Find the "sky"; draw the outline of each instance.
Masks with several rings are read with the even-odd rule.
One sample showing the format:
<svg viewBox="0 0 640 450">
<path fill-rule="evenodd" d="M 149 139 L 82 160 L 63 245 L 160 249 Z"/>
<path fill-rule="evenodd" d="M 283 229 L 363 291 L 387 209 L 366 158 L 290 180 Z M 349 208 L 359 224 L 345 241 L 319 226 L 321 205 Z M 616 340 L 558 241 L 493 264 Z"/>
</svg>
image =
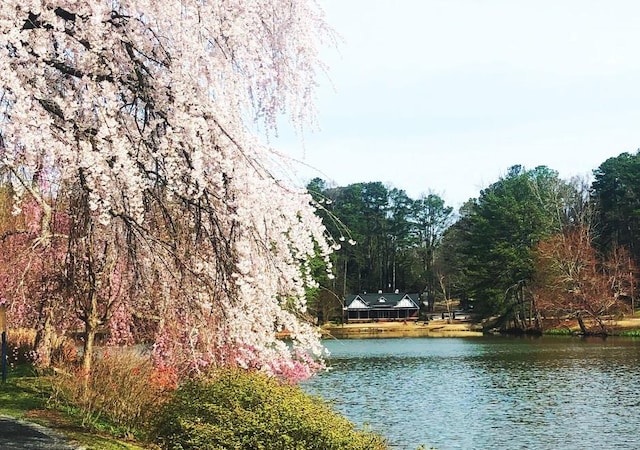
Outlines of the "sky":
<svg viewBox="0 0 640 450">
<path fill-rule="evenodd" d="M 297 177 L 301 184 L 316 176 L 338 186 L 358 182 L 381 181 L 390 186 L 406 190 L 412 199 L 429 192 L 438 194 L 456 208 L 507 173 L 508 168 L 519 163 L 530 170 L 542 164 L 558 171 L 561 177 L 587 176 L 607 159 L 625 152 L 635 153 L 640 146 L 640 2 L 617 0 L 319 0 L 329 23 L 342 38 L 337 47 L 323 48 L 322 56 L 329 68 L 328 76 L 321 77 L 317 97 L 319 130 L 305 133 L 303 142 L 284 131 L 274 144 L 301 162 Z"/>
</svg>

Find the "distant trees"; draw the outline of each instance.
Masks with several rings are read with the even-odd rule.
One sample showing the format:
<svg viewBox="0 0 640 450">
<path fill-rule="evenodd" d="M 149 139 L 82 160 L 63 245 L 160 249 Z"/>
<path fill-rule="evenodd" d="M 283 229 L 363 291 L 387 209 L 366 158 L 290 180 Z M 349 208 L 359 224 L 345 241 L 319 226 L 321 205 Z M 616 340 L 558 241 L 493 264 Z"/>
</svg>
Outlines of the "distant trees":
<svg viewBox="0 0 640 450">
<path fill-rule="evenodd" d="M 333 255 L 336 277 L 331 288 L 338 297 L 350 292 L 394 289 L 413 290 L 423 293 L 423 300 L 431 305 L 446 293 L 461 300 L 464 305 L 470 304 L 483 316 L 502 315 L 505 320 L 528 319 L 527 326 L 532 326 L 539 315 L 579 317 L 582 327 L 586 318 L 602 327 L 604 315 L 631 309 L 635 304 L 640 228 L 640 154 L 633 155 L 623 153 L 619 157 L 609 159 L 594 171 L 595 179 L 590 187 L 588 180 L 580 178 L 564 180 L 553 170 L 545 166 L 528 169 L 517 165 L 509 168 L 506 174 L 461 207 L 455 222 L 452 209 L 436 194 L 427 194 L 416 200 L 410 199 L 404 191 L 387 188 L 380 183 L 358 183 L 343 187 L 328 187 L 324 181 L 315 179 L 308 186 L 325 208 L 323 220 L 335 235 L 345 234 L 359 243 L 355 246 L 345 246 Z"/>
<path fill-rule="evenodd" d="M 596 244 L 601 251 L 609 252 L 620 246 L 627 248 L 636 265 L 640 264 L 640 150 L 635 155 L 628 153 L 623 153 L 602 163 L 594 172 L 594 180 L 592 184 L 592 199 L 595 203 L 597 211 L 598 229 Z"/>
<path fill-rule="evenodd" d="M 531 315 L 541 312 L 554 316 L 589 317 L 597 324 L 603 315 L 631 310 L 636 304 L 639 261 L 640 215 L 640 151 L 635 154 L 624 153 L 608 160 L 595 170 L 593 183 L 584 178 L 560 179 L 558 173 L 542 165 L 531 170 L 519 166 L 512 166 L 504 176 L 481 192 L 477 199 L 470 199 L 460 210 L 456 221 L 451 220 L 452 212 L 438 196 L 425 196 L 417 200 L 409 199 L 403 191 L 388 189 L 386 204 L 381 183 L 360 183 L 344 187 L 330 188 L 323 182 L 320 190 L 333 202 L 327 206 L 336 217 L 327 224 L 341 222 L 342 232 L 349 230 L 360 245 L 341 249 L 336 255 L 337 293 L 398 287 L 423 292 L 432 305 L 432 297 L 440 295 L 438 281 L 444 281 L 446 291 L 466 302 L 470 298 L 477 312 L 484 315 L 525 313 Z M 551 267 L 572 259 L 580 262 L 580 272 L 563 275 Z M 377 202 L 364 201 L 369 192 L 377 192 Z M 571 284 L 581 283 L 580 297 Z M 514 302 L 526 302 L 526 309 L 520 305 L 515 312 Z M 371 255 L 383 255 L 377 260 Z"/>
<path fill-rule="evenodd" d="M 539 310 L 546 314 L 577 318 L 583 333 L 593 332 L 589 324 L 595 324 L 596 332 L 607 333 L 607 328 L 604 317 L 634 310 L 638 279 L 640 223 L 640 154 L 623 153 L 617 157 L 609 159 L 594 170 L 594 180 L 590 187 L 583 181 L 577 179 L 574 184 L 576 194 L 566 221 L 560 231 L 539 242 L 535 249 L 536 269 L 533 294 L 536 298 Z"/>
<path fill-rule="evenodd" d="M 533 288 L 537 308 L 541 313 L 558 317 L 567 317 L 576 318 L 583 334 L 592 332 L 585 320 L 595 323 L 599 334 L 608 332 L 603 316 L 628 310 L 630 305 L 622 300 L 633 290 L 635 269 L 626 251 L 620 247 L 608 255 L 599 255 L 593 244 L 593 231 L 586 223 L 553 235 L 539 243 L 535 248 L 536 266 Z"/>
<path fill-rule="evenodd" d="M 425 299 L 432 311 L 436 297 L 436 293 L 441 291 L 444 282 L 442 270 L 436 269 L 436 253 L 440 245 L 444 233 L 453 220 L 453 208 L 446 206 L 444 200 L 436 194 L 431 193 L 423 195 L 413 203 L 412 213 L 409 218 L 413 226 L 413 230 L 417 243 L 416 253 L 422 265 L 422 273 L 425 283 Z"/>
<path fill-rule="evenodd" d="M 332 234 L 340 239 L 340 248 L 332 255 L 336 278 L 322 282 L 340 299 L 347 293 L 358 292 L 392 291 L 397 289 L 414 292 L 429 292 L 433 301 L 439 288 L 439 280 L 435 273 L 435 256 L 441 237 L 453 216 L 453 209 L 445 205 L 444 200 L 437 195 L 432 193 L 415 200 L 410 198 L 405 191 L 388 187 L 380 182 L 357 183 L 342 187 L 328 187 L 324 180 L 314 179 L 307 186 L 309 191 L 322 208 L 320 212 L 325 224 Z"/>
<path fill-rule="evenodd" d="M 578 317 L 585 328 L 583 318 L 588 317 L 603 327 L 601 316 L 629 308 L 637 278 L 635 259 L 627 253 L 634 231 L 634 212 L 633 178 L 636 174 L 628 156 L 620 156 L 630 173 L 619 173 L 620 166 L 610 161 L 598 170 L 592 188 L 583 179 L 561 180 L 557 173 L 543 166 L 530 170 L 517 166 L 512 167 L 505 176 L 482 191 L 479 198 L 470 202 L 462 208 L 459 221 L 445 232 L 442 248 L 447 250 L 447 264 L 459 281 L 459 290 L 474 299 L 475 309 L 485 315 L 505 314 L 505 318 L 528 315 L 530 319 L 540 313 Z M 608 191 L 602 187 L 611 187 L 612 172 L 618 175 L 618 190 Z M 612 207 L 611 195 L 627 199 L 624 205 L 619 201 Z M 621 195 L 621 179 L 625 180 L 625 196 Z"/>
<path fill-rule="evenodd" d="M 561 229 L 563 222 L 567 220 L 566 213 L 570 208 L 569 202 L 572 197 L 571 189 L 559 178 L 557 173 L 543 166 L 529 171 L 520 166 L 512 166 L 505 176 L 482 191 L 479 198 L 468 203 L 463 209 L 460 219 L 445 236 L 447 246 L 459 252 L 460 257 L 457 261 L 458 270 L 462 272 L 464 281 L 460 288 L 473 299 L 476 310 L 485 314 L 503 314 L 509 306 L 504 296 L 511 286 L 530 280 L 534 271 L 533 247 L 542 239 Z"/>
<path fill-rule="evenodd" d="M 576 179 L 573 183 L 574 196 L 560 230 L 540 241 L 534 248 L 535 262 L 535 270 L 532 286 L 532 293 L 538 310 L 542 315 L 558 317 L 576 318 L 583 334 L 594 332 L 590 325 L 593 324 L 598 333 L 607 333 L 607 327 L 603 317 L 610 315 L 628 311 L 633 309 L 633 293 L 636 280 L 636 268 L 626 248 L 616 244 L 607 247 L 597 244 L 604 230 L 603 223 L 597 219 L 603 213 L 593 195 L 598 191 L 590 189 L 585 181 Z"/>
</svg>

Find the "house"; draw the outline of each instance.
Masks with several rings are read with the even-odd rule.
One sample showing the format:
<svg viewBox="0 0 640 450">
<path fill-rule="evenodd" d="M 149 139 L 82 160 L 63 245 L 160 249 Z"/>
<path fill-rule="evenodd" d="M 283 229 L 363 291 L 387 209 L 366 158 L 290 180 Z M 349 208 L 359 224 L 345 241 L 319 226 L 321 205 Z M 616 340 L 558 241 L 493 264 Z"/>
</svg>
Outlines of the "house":
<svg viewBox="0 0 640 450">
<path fill-rule="evenodd" d="M 346 313 L 347 322 L 383 321 L 408 320 L 417 320 L 419 313 L 419 303 L 418 294 L 392 293 L 384 293 L 380 292 L 371 294 L 364 293 L 347 296 L 345 300 L 346 307 L 344 309 Z"/>
</svg>

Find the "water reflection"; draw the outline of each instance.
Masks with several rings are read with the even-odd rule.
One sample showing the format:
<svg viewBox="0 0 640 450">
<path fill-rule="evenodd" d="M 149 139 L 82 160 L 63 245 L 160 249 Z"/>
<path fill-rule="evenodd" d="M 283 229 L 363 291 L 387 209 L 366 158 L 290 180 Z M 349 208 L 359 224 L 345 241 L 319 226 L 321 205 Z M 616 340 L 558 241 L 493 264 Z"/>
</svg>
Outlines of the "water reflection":
<svg viewBox="0 0 640 450">
<path fill-rule="evenodd" d="M 588 339 L 545 337 L 536 339 L 487 337 L 483 338 L 425 338 L 329 341 L 327 345 L 333 354 L 329 362 L 332 368 L 304 385 L 307 390 L 334 401 L 337 409 L 359 425 L 365 424 L 388 437 L 395 449 L 414 449 L 421 443 L 441 449 L 465 449 L 512 448 L 529 449 L 552 448 L 640 448 L 640 391 L 638 370 L 640 361 L 640 341 L 628 338 Z"/>
</svg>

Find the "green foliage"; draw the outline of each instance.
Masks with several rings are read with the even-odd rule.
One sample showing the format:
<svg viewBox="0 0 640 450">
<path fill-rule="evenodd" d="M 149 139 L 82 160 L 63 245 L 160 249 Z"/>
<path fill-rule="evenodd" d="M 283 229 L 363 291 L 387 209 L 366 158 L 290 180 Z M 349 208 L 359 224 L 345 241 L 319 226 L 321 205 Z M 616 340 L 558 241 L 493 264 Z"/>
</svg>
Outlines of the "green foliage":
<svg viewBox="0 0 640 450">
<path fill-rule="evenodd" d="M 626 247 L 631 253 L 637 265 L 640 264 L 640 150 L 634 155 L 625 152 L 614 158 L 610 158 L 603 163 L 594 171 L 595 179 L 592 185 L 592 195 L 596 202 L 599 215 L 599 236 L 598 243 L 601 250 L 606 253 L 618 246 Z"/>
<path fill-rule="evenodd" d="M 187 382 L 176 391 L 172 400 L 163 408 L 155 427 L 157 438 L 163 448 L 174 450 L 200 449 L 205 450 L 239 449 L 300 450 L 312 449 L 325 450 L 373 450 L 386 448 L 384 440 L 373 433 L 356 430 L 353 424 L 335 412 L 323 401 L 305 394 L 299 387 L 280 383 L 276 380 L 259 373 L 249 373 L 238 370 L 226 370 L 217 373 L 210 379 Z"/>
<path fill-rule="evenodd" d="M 309 183 L 307 188 L 319 206 L 318 212 L 329 233 L 341 243 L 341 248 L 333 254 L 333 267 L 337 278 L 330 280 L 319 280 L 324 287 L 340 296 L 356 292 L 398 289 L 408 292 L 423 292 L 427 287 L 432 295 L 437 284 L 434 261 L 434 256 L 443 232 L 450 224 L 453 211 L 438 195 L 431 193 L 416 200 L 411 199 L 405 191 L 388 187 L 380 182 L 354 183 L 343 187 L 329 187 L 323 180 L 316 178 Z M 355 241 L 357 245 L 348 245 L 349 240 Z"/>
<path fill-rule="evenodd" d="M 41 379 L 34 376 L 34 371 L 32 367 L 25 364 L 8 368 L 7 383 L 0 383 L 0 415 L 15 417 L 23 417 L 28 410 L 37 408 L 41 408 L 45 405 L 46 397 L 46 393 L 42 386 Z"/>
<path fill-rule="evenodd" d="M 544 330 L 544 334 L 547 335 L 568 336 L 575 334 L 570 328 L 566 327 L 561 327 L 563 328 L 555 328 Z"/>
<path fill-rule="evenodd" d="M 620 336 L 627 337 L 640 337 L 640 330 L 624 330 L 619 333 Z"/>
<path fill-rule="evenodd" d="M 436 293 L 440 291 L 440 284 L 439 277 L 444 275 L 449 270 L 440 263 L 440 267 L 436 267 L 436 253 L 439 247 L 444 233 L 451 223 L 452 219 L 453 208 L 445 206 L 444 200 L 436 194 L 431 193 L 423 196 L 414 202 L 412 211 L 413 233 L 417 239 L 416 252 L 425 283 L 427 299 L 430 305 L 434 305 L 436 298 Z M 451 278 L 448 273 L 446 278 Z"/>
<path fill-rule="evenodd" d="M 455 245 L 447 244 L 461 253 L 463 258 L 458 260 L 459 270 L 464 271 L 465 289 L 469 296 L 474 298 L 476 311 L 487 315 L 504 313 L 506 309 L 505 293 L 511 286 L 530 280 L 534 270 L 533 247 L 543 238 L 560 229 L 569 219 L 565 217 L 567 211 L 571 210 L 570 203 L 576 197 L 571 187 L 559 179 L 557 173 L 545 167 L 539 167 L 533 170 L 526 170 L 520 166 L 510 168 L 508 174 L 482 191 L 480 197 L 466 206 L 462 217 L 454 226 L 456 232 L 448 233 L 447 237 L 459 240 Z"/>
</svg>

